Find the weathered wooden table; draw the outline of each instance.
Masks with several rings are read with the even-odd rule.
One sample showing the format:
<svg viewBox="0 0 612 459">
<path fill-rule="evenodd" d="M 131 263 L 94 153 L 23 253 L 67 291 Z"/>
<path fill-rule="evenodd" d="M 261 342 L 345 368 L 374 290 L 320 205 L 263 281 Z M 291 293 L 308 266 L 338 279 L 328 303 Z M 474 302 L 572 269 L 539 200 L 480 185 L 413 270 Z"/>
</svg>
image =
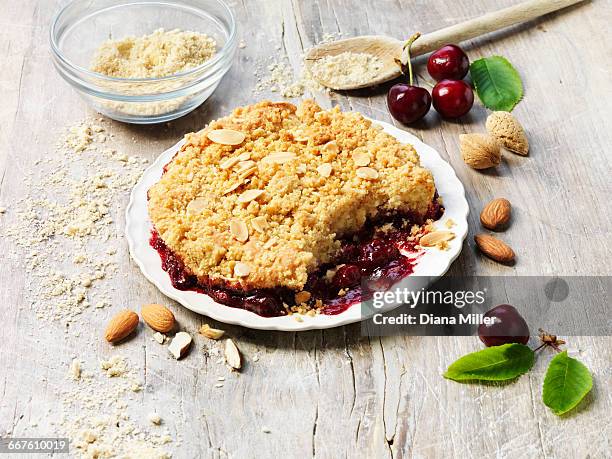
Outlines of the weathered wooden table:
<svg viewBox="0 0 612 459">
<path fill-rule="evenodd" d="M 541 403 L 541 383 L 550 353 L 537 360 L 536 369 L 513 384 L 500 387 L 455 384 L 442 378 L 441 373 L 452 360 L 481 346 L 476 338 L 422 337 L 362 338 L 358 325 L 323 331 L 296 333 L 270 333 L 216 324 L 235 338 L 247 361 L 240 375 L 228 372 L 196 331 L 206 319 L 170 302 L 145 280 L 128 255 L 121 235 L 126 192 L 116 210 L 119 274 L 112 279 L 112 304 L 103 309 L 87 308 L 71 326 L 80 332 L 65 333 L 62 321 L 39 320 L 28 306 L 27 287 L 33 281 L 20 264 L 4 256 L 15 249 L 10 238 L 0 238 L 0 346 L 0 436 L 65 436 L 58 418 L 64 413 L 67 418 L 91 414 L 65 405 L 63 390 L 75 383 L 66 375 L 73 357 L 82 359 L 84 367 L 97 376 L 97 361 L 118 354 L 126 356 L 143 389 L 132 394 L 125 412 L 143 430 L 152 430 L 146 416 L 156 410 L 173 441 L 164 447 L 178 457 L 600 457 L 611 456 L 610 337 L 577 337 L 569 339 L 595 376 L 593 394 L 579 412 L 560 420 Z M 450 273 L 493 275 L 611 275 L 610 159 L 612 104 L 610 77 L 612 58 L 607 31 L 612 20 L 611 3 L 598 0 L 466 44 L 471 58 L 499 53 L 511 59 L 525 83 L 525 98 L 514 111 L 528 131 L 532 150 L 528 159 L 508 155 L 494 173 L 480 173 L 464 166 L 458 151 L 458 134 L 483 130 L 486 111 L 479 105 L 458 122 L 440 122 L 433 112 L 422 125 L 407 129 L 438 150 L 453 166 L 464 185 L 472 210 L 469 220 L 472 231 Z M 285 55 L 298 75 L 302 51 L 331 33 L 346 36 L 373 33 L 404 37 L 417 30 L 426 32 L 511 4 L 513 0 L 457 1 L 365 1 L 231 0 L 246 47 L 240 48 L 233 68 L 212 97 L 193 113 L 166 126 L 143 127 L 104 122 L 125 153 L 151 159 L 186 134 L 239 105 L 281 96 L 268 90 L 254 96 L 255 68 Z M 60 1 L 4 1 L 0 13 L 0 174 L 1 229 L 14 223 L 18 199 L 27 193 L 26 175 L 39 167 L 37 161 L 50 154 L 61 129 L 83 118 L 95 116 L 54 71 L 48 53 L 48 24 Z M 124 306 L 138 309 L 145 302 L 163 302 L 173 308 L 181 327 L 194 335 L 196 344 L 186 359 L 176 363 L 142 325 L 134 339 L 112 349 L 100 336 L 109 317 Z M 479 230 L 478 213 L 484 201 L 503 195 L 514 204 L 514 222 L 504 237 L 518 253 L 518 264 L 508 268 L 485 259 L 474 250 L 473 233 Z M 358 111 L 377 119 L 393 122 L 385 108 L 384 89 L 350 94 L 315 95 L 321 103 Z M 416 71 L 425 74 L 421 59 Z"/>
</svg>

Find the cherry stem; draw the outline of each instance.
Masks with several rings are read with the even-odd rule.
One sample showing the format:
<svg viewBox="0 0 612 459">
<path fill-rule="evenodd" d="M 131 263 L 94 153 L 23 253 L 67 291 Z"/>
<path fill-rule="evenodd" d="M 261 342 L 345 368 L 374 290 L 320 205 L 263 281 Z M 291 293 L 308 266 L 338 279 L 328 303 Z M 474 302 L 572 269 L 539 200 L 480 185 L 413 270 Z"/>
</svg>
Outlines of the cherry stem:
<svg viewBox="0 0 612 459">
<path fill-rule="evenodd" d="M 403 47 L 403 50 L 405 50 L 407 54 L 407 63 L 409 74 L 409 83 L 412 87 L 413 83 L 413 72 L 411 63 L 410 48 L 414 41 L 420 37 L 421 36 L 420 32 L 417 32 L 409 38 L 406 42 Z"/>
<path fill-rule="evenodd" d="M 543 343 L 535 349 L 534 350 L 533 352 L 536 352 L 540 350 L 546 346 L 547 346 L 547 343 Z"/>
</svg>

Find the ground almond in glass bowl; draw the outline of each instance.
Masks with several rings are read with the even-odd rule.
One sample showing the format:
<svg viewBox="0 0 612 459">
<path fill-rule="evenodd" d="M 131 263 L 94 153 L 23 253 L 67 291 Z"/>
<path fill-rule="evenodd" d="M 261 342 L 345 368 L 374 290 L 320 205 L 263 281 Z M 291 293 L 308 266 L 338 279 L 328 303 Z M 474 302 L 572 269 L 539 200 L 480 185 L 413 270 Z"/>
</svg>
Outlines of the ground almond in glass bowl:
<svg viewBox="0 0 612 459">
<path fill-rule="evenodd" d="M 214 39 L 203 33 L 190 31 L 157 29 L 151 34 L 140 36 L 130 36 L 120 39 L 104 41 L 94 54 L 90 68 L 93 71 L 110 77 L 127 79 L 162 78 L 182 73 L 201 65 L 215 56 L 217 45 Z M 143 103 L 112 101 L 105 101 L 104 105 L 114 110 L 134 115 L 157 115 L 170 112 L 181 106 L 189 98 L 184 96 L 155 103 Z M 127 95 L 139 95 L 168 92 L 183 86 L 186 81 L 180 80 L 161 81 L 153 84 L 107 82 L 109 89 L 116 90 Z"/>
</svg>

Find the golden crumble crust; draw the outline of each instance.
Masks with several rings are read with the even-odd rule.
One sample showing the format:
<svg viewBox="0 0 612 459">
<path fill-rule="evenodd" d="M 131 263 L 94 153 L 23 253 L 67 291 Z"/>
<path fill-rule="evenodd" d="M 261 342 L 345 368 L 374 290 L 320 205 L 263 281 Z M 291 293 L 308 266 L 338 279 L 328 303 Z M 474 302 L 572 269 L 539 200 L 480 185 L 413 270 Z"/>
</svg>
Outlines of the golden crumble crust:
<svg viewBox="0 0 612 459">
<path fill-rule="evenodd" d="M 402 144 L 356 112 L 341 112 L 338 107 L 325 111 L 312 100 L 305 100 L 299 108 L 289 103 L 263 102 L 235 109 L 231 115 L 212 122 L 204 130 L 186 135 L 184 145 L 166 168 L 162 178 L 149 191 L 149 213 L 155 228 L 166 245 L 181 258 L 187 270 L 206 282 L 229 284 L 242 289 L 285 287 L 295 290 L 302 290 L 309 272 L 333 258 L 340 246 L 339 238 L 355 233 L 370 219 L 382 213 L 409 211 L 418 216 L 425 215 L 434 197 L 435 187 L 431 172 L 419 166 L 419 158 L 412 146 Z M 209 136 L 217 140 L 218 129 L 232 130 L 235 137 L 245 136 L 237 146 L 214 143 Z"/>
</svg>

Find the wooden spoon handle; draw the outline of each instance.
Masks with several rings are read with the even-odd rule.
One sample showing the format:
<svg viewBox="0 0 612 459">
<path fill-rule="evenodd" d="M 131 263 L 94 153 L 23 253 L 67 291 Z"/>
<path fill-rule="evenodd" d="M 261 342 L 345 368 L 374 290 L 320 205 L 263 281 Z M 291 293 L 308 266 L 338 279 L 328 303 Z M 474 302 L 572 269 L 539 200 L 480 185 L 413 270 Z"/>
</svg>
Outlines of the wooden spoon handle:
<svg viewBox="0 0 612 459">
<path fill-rule="evenodd" d="M 580 2 L 585 0 L 529 0 L 524 2 L 495 12 L 488 13 L 482 16 L 421 36 L 411 47 L 411 55 L 416 56 L 431 52 L 446 44 L 457 43 L 522 22 L 524 22 Z"/>
</svg>

